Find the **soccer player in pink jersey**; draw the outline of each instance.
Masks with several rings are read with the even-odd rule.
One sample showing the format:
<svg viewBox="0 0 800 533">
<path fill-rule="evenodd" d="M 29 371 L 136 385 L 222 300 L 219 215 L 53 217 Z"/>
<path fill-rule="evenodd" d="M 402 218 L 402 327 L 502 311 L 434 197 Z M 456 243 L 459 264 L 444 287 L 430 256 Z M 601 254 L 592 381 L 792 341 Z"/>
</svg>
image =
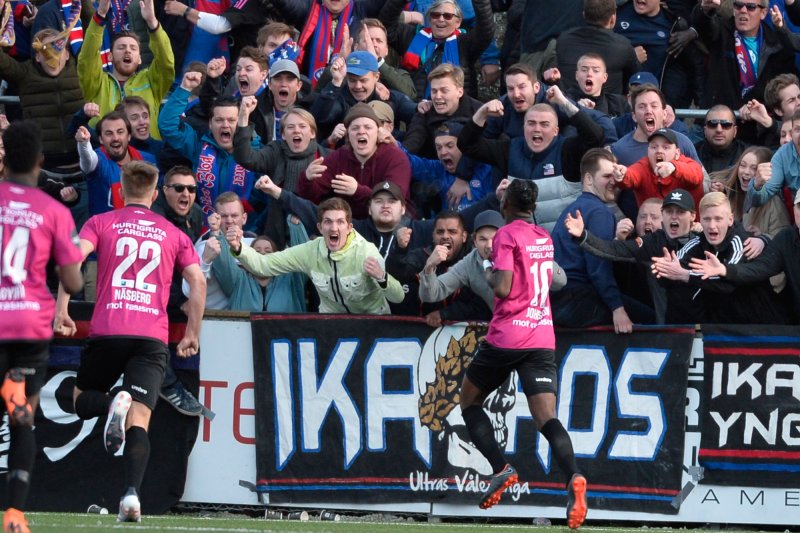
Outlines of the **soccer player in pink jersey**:
<svg viewBox="0 0 800 533">
<path fill-rule="evenodd" d="M 80 233 L 80 247 L 84 257 L 95 251 L 98 259 L 97 297 L 91 322 L 89 337 L 83 352 L 73 395 L 76 413 L 81 419 L 90 419 L 108 413 L 105 429 L 105 449 L 113 455 L 125 444 L 123 455 L 126 491 L 120 502 L 118 521 L 140 521 L 141 513 L 138 495 L 149 457 L 150 447 L 147 431 L 152 411 L 156 404 L 168 359 L 168 320 L 166 310 L 173 270 L 179 270 L 192 289 L 186 306 L 188 319 L 184 336 L 177 345 L 177 355 L 183 357 L 195 355 L 199 347 L 199 333 L 205 301 L 205 281 L 191 240 L 167 220 L 149 209 L 156 196 L 157 168 L 145 162 L 133 161 L 124 166 L 122 176 L 123 208 L 94 216 L 87 221 Z M 74 333 L 76 327 L 67 312 L 68 297 L 60 291 L 55 327 L 68 335 Z M 112 398 L 107 393 L 122 374 L 122 390 Z"/>
<path fill-rule="evenodd" d="M 587 511 L 585 478 L 578 470 L 570 437 L 555 415 L 557 380 L 555 360 L 555 338 L 549 296 L 554 254 L 553 242 L 547 231 L 532 222 L 538 191 L 534 181 L 518 179 L 511 182 L 503 197 L 502 208 L 506 223 L 493 237 L 492 259 L 484 261 L 488 283 L 495 293 L 494 314 L 484 341 L 467 369 L 460 391 L 460 407 L 472 442 L 490 463 L 495 473 L 479 504 L 486 510 L 499 502 L 504 490 L 518 481 L 517 471 L 507 463 L 494 435 L 492 425 L 482 406 L 487 396 L 504 382 L 512 371 L 517 370 L 532 415 L 540 432 L 549 442 L 558 465 L 568 478 L 567 522 L 570 528 L 578 528 L 584 521 Z"/>
<path fill-rule="evenodd" d="M 22 121 L 10 125 L 1 136 L 7 151 L 5 161 L 8 172 L 7 181 L 0 182 L 0 311 L 0 374 L 5 376 L 0 392 L 9 413 L 10 448 L 8 462 L 8 508 L 4 514 L 3 531 L 29 532 L 23 512 L 28 493 L 36 449 L 32 426 L 40 390 L 45 380 L 55 305 L 46 283 L 46 265 L 53 256 L 64 290 L 75 293 L 81 290 L 83 282 L 80 272 L 81 256 L 74 222 L 68 209 L 36 187 L 42 160 L 42 143 L 40 129 L 32 122 Z"/>
</svg>

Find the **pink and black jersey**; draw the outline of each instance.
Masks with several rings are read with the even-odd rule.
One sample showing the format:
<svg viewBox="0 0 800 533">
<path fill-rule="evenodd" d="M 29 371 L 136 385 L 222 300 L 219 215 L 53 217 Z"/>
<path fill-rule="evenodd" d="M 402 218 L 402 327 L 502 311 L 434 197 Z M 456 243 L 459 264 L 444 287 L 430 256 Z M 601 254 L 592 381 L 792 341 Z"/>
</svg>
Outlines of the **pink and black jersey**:
<svg viewBox="0 0 800 533">
<path fill-rule="evenodd" d="M 127 336 L 152 338 L 168 343 L 168 319 L 166 311 L 173 271 L 180 271 L 192 264 L 199 264 L 199 259 L 189 238 L 166 219 L 142 206 L 130 205 L 120 209 L 94 216 L 87 221 L 80 233 L 80 238 L 93 243 L 98 262 L 97 298 L 91 323 L 90 336 Z"/>
<path fill-rule="evenodd" d="M 515 220 L 499 229 L 493 240 L 492 258 L 495 270 L 513 271 L 513 280 L 510 292 L 506 298 L 495 298 L 494 312 L 485 340 L 495 347 L 507 349 L 555 349 L 555 340 L 549 295 L 553 267 L 554 247 L 549 233 L 541 227 L 519 220 Z"/>
<path fill-rule="evenodd" d="M 8 182 L 0 182 L 0 341 L 13 340 L 49 340 L 53 334 L 52 324 L 55 311 L 55 301 L 46 284 L 46 266 L 52 256 L 58 266 L 80 263 L 84 260 L 80 251 L 74 222 L 68 209 L 38 189 Z"/>
</svg>

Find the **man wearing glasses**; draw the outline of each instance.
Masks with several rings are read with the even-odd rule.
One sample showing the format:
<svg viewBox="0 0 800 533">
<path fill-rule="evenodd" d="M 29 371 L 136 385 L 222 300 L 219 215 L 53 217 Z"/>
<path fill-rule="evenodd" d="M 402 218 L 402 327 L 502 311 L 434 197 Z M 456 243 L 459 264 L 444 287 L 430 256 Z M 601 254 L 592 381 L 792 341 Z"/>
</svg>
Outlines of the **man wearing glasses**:
<svg viewBox="0 0 800 533">
<path fill-rule="evenodd" d="M 700 161 L 708 173 L 728 169 L 737 163 L 741 154 L 748 145 L 737 137 L 736 119 L 732 110 L 724 105 L 717 105 L 707 111 L 704 124 L 704 139 L 694 145 L 701 160 Z"/>
<path fill-rule="evenodd" d="M 180 165 L 172 168 L 165 174 L 164 183 L 150 209 L 165 218 L 190 238 L 193 243 L 202 235 L 205 220 L 201 207 L 195 202 L 197 187 L 195 176 L 191 168 Z M 198 416 L 203 413 L 203 407 L 196 399 L 197 389 L 190 391 L 178 377 L 171 365 L 167 365 L 159 396 L 166 400 L 180 412 L 188 416 Z M 168 311 L 179 311 L 188 299 L 182 290 L 183 278 L 181 272 L 174 272 L 170 288 L 170 294 L 167 306 Z"/>
<path fill-rule="evenodd" d="M 777 7 L 769 11 L 768 0 L 734 0 L 732 14 L 722 14 L 719 9 L 721 0 L 701 0 L 692 12 L 692 24 L 714 59 L 709 66 L 707 90 L 700 107 L 709 107 L 716 104 L 724 104 L 733 109 L 738 109 L 753 99 L 763 101 L 765 87 L 768 81 L 780 74 L 794 71 L 794 43 L 800 40 L 787 31 Z M 777 30 L 773 30 L 764 22 L 769 13 Z"/>
</svg>

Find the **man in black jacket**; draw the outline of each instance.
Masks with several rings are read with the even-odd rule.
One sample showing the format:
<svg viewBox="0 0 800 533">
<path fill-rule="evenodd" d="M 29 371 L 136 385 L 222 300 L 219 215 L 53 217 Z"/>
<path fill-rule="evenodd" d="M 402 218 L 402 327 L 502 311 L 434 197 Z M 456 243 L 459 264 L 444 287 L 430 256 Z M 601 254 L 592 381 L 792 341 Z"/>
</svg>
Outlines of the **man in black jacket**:
<svg viewBox="0 0 800 533">
<path fill-rule="evenodd" d="M 745 264 L 724 264 L 714 254 L 706 253 L 706 258 L 693 258 L 689 265 L 695 273 L 701 275 L 703 279 L 725 278 L 736 285 L 762 283 L 772 276 L 781 272 L 785 272 L 787 285 L 785 290 L 791 292 L 791 298 L 793 309 L 793 314 L 787 322 L 797 324 L 800 319 L 800 233 L 797 228 L 787 227 L 780 231 L 769 244 L 761 255 L 753 261 Z M 800 190 L 794 197 L 794 216 L 796 221 L 800 219 Z M 760 311 L 754 310 L 754 316 Z"/>
<path fill-rule="evenodd" d="M 437 154 L 434 142 L 436 130 L 446 122 L 452 121 L 465 123 L 469 121 L 477 110 L 481 107 L 482 103 L 464 93 L 464 72 L 462 68 L 449 64 L 441 64 L 432 70 L 428 76 L 431 87 L 431 99 L 424 105 L 430 108 L 423 113 L 417 112 L 412 119 L 407 131 L 404 135 L 402 145 L 412 154 L 429 159 L 435 159 Z"/>
<path fill-rule="evenodd" d="M 359 50 L 351 53 L 346 58 L 340 57 L 333 60 L 330 70 L 331 80 L 320 92 L 310 109 L 317 122 L 319 140 L 327 139 L 338 123 L 342 123 L 351 107 L 359 103 L 368 103 L 374 100 L 384 101 L 393 108 L 396 124 L 402 123 L 409 124 L 416 110 L 416 105 L 408 96 L 398 91 L 388 89 L 388 94 L 382 92 L 378 85 L 380 77 L 380 69 L 377 58 L 368 51 Z"/>
<path fill-rule="evenodd" d="M 701 317 L 698 306 L 691 301 L 691 296 L 697 289 L 687 286 L 678 286 L 674 290 L 664 291 L 650 272 L 651 257 L 662 255 L 665 249 L 671 252 L 677 251 L 696 235 L 691 229 L 695 216 L 695 203 L 690 193 L 682 189 L 675 189 L 669 193 L 662 203 L 662 228 L 632 240 L 604 240 L 586 230 L 580 213 L 575 217 L 568 215 L 565 221 L 568 231 L 581 248 L 599 257 L 613 261 L 630 262 L 637 262 L 646 266 L 648 272 L 647 281 L 653 301 L 657 324 L 696 323 Z"/>
<path fill-rule="evenodd" d="M 205 220 L 200 206 L 195 202 L 197 186 L 194 174 L 189 167 L 177 166 L 170 169 L 165 176 L 161 192 L 151 207 L 152 211 L 163 216 L 188 236 L 194 242 L 202 233 Z M 196 399 L 197 389 L 190 392 L 176 374 L 171 365 L 167 365 L 160 395 L 181 413 L 190 416 L 198 416 L 204 413 L 203 407 Z M 173 275 L 167 309 L 170 314 L 183 314 L 181 307 L 187 300 L 182 291 L 182 274 L 176 271 Z M 213 418 L 213 413 L 209 413 L 210 419 Z"/>
<path fill-rule="evenodd" d="M 755 323 L 782 324 L 786 322 L 786 314 L 770 284 L 766 278 L 758 284 L 737 287 L 729 281 L 718 278 L 706 278 L 689 268 L 693 259 L 705 259 L 709 252 L 726 265 L 742 264 L 754 259 L 762 252 L 768 238 L 753 237 L 743 229 L 740 223 L 734 221 L 729 200 L 725 194 L 720 192 L 712 192 L 705 195 L 699 205 L 700 217 L 703 233 L 691 239 L 678 252 L 666 252 L 653 257 L 653 272 L 671 288 L 686 284 L 695 290 L 691 300 L 703 310 L 700 322 L 715 323 Z"/>
<path fill-rule="evenodd" d="M 769 0 L 742 1 L 735 0 L 733 4 L 734 14 L 722 15 L 719 9 L 721 0 L 702 0 L 694 8 L 691 22 L 714 60 L 709 64 L 708 83 L 701 106 L 707 108 L 717 104 L 724 104 L 733 109 L 738 109 L 753 98 L 763 102 L 766 83 L 778 74 L 794 72 L 794 44 L 800 37 L 791 35 L 785 25 L 776 31 L 764 22 L 769 12 Z"/>
<path fill-rule="evenodd" d="M 588 53 L 597 53 L 605 60 L 609 80 L 604 88 L 607 93 L 624 94 L 627 80 L 641 68 L 633 47 L 628 39 L 613 32 L 616 21 L 616 4 L 614 0 L 585 0 L 583 14 L 586 25 L 573 28 L 561 34 L 556 41 L 556 60 L 561 79 L 562 88 L 566 91 L 571 92 L 577 89 L 576 74 L 578 59 Z"/>
</svg>

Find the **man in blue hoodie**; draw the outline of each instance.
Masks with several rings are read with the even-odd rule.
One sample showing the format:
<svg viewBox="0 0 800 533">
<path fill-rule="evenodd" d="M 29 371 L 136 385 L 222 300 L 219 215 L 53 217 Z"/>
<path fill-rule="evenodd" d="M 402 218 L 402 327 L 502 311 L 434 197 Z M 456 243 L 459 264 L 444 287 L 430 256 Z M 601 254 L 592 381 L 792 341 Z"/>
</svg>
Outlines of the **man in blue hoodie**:
<svg viewBox="0 0 800 533">
<path fill-rule="evenodd" d="M 236 163 L 233 157 L 233 139 L 239 115 L 239 105 L 235 100 L 227 99 L 216 100 L 212 108 L 208 133 L 202 134 L 187 124 L 181 124 L 181 115 L 185 109 L 192 90 L 201 84 L 202 75 L 198 72 L 185 72 L 180 87 L 176 88 L 164 106 L 159 116 L 158 123 L 163 139 L 191 162 L 198 181 L 198 200 L 206 216 L 213 212 L 215 199 L 222 193 L 230 191 L 236 193 L 242 200 L 247 211 L 251 210 L 247 201 L 256 180 L 255 174 Z M 243 99 L 249 105 L 256 106 L 255 97 L 250 96 Z M 258 146 L 261 140 L 257 135 L 253 139 L 254 146 Z"/>
</svg>

